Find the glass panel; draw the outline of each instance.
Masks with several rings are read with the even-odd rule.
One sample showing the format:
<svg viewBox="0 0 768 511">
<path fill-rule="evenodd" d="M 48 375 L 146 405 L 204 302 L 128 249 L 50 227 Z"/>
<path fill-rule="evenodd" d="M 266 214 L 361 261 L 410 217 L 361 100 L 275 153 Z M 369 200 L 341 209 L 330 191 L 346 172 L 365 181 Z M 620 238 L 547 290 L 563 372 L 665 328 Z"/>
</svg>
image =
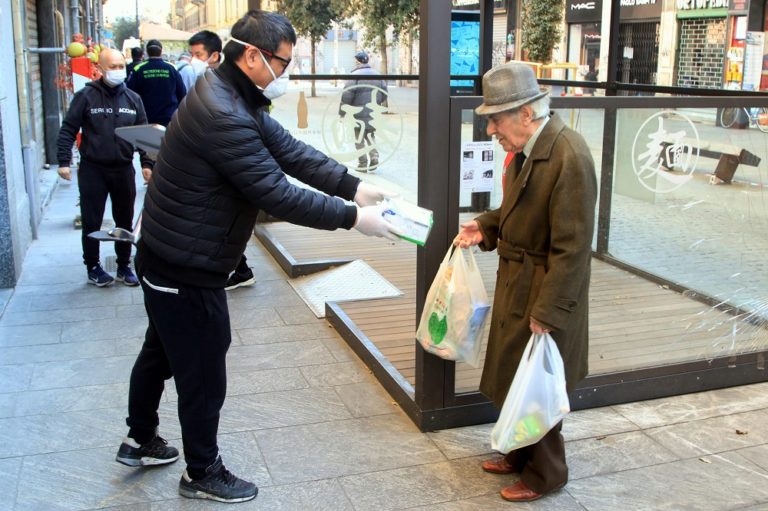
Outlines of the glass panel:
<svg viewBox="0 0 768 511">
<path fill-rule="evenodd" d="M 603 276 L 607 286 L 597 290 L 593 281 L 592 304 L 611 303 L 615 306 L 591 317 L 590 359 L 592 374 L 730 356 L 768 348 L 768 339 L 764 327 L 768 281 L 764 255 L 768 249 L 768 206 L 766 164 L 768 150 L 768 118 L 761 109 L 662 109 L 619 109 L 615 158 L 609 248 L 611 255 L 635 267 L 694 290 L 681 295 L 640 278 L 624 278 L 613 268 L 598 268 L 595 273 Z M 710 305 L 719 301 L 732 311 L 731 315 Z M 710 306 L 701 302 L 709 296 Z"/>
<path fill-rule="evenodd" d="M 460 196 L 460 222 L 468 221 L 478 215 L 481 210 L 499 208 L 503 197 L 502 177 L 508 155 L 496 141 L 475 143 L 486 137 L 485 132 L 486 122 L 483 117 L 477 116 L 470 110 L 464 110 L 462 129 L 462 188 Z M 588 143 L 594 160 L 598 183 L 602 158 L 603 126 L 604 111 L 600 109 L 552 109 L 570 128 L 580 133 Z M 476 193 L 473 199 L 469 181 L 476 182 L 473 170 L 484 168 L 482 153 L 478 155 L 476 151 L 484 149 L 482 144 L 489 144 L 493 152 L 493 188 L 488 194 L 488 202 L 484 204 L 479 199 Z M 464 363 L 456 364 L 455 393 L 473 392 L 478 391 L 490 323 L 488 319 L 485 328 L 481 361 L 479 368 L 474 368 Z M 475 249 L 474 254 L 482 275 L 486 289 L 491 300 L 495 291 L 498 256 L 496 252 L 485 252 Z"/>
</svg>

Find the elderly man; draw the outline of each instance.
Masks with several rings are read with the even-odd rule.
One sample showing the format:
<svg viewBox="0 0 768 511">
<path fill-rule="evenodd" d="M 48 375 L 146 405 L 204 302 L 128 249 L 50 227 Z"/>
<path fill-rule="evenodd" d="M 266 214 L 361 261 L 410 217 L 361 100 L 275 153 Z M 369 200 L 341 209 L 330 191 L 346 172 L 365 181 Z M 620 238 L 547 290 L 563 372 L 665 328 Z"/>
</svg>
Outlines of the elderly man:
<svg viewBox="0 0 768 511">
<path fill-rule="evenodd" d="M 82 224 L 83 261 L 87 268 L 88 283 L 100 287 L 112 285 L 115 279 L 104 270 L 100 263 L 99 242 L 87 235 L 101 229 L 107 198 L 111 199 L 113 220 L 117 226 L 131 231 L 136 193 L 133 162 L 134 146 L 114 135 L 116 127 L 146 124 L 147 120 L 141 98 L 125 86 L 126 64 L 122 54 L 115 49 L 105 49 L 99 54 L 99 66 L 103 78 L 88 83 L 85 87 L 76 93 L 60 129 L 57 142 L 58 173 L 64 179 L 71 180 L 70 164 L 72 156 L 72 147 L 78 133 L 82 128 L 82 138 L 78 149 L 81 157 L 78 175 Z M 130 268 L 131 244 L 115 243 L 117 259 L 117 280 L 129 286 L 139 286 L 138 280 Z M 140 150 L 143 176 L 147 179 L 151 174 L 153 162 Z"/>
<path fill-rule="evenodd" d="M 500 259 L 490 334 L 480 389 L 499 409 L 503 404 L 525 347 L 532 333 L 551 333 L 563 357 L 568 391 L 587 375 L 588 323 L 588 296 L 591 250 L 597 189 L 593 159 L 583 137 L 565 126 L 558 116 L 549 113 L 549 96 L 539 88 L 532 69 L 525 64 L 509 63 L 489 70 L 483 77 L 484 102 L 475 112 L 488 118 L 487 134 L 495 136 L 505 151 L 517 153 L 508 169 L 502 206 L 462 225 L 454 243 L 462 247 L 477 245 L 483 250 L 497 250 Z M 538 443 L 510 452 L 504 457 L 483 462 L 483 471 L 499 474 L 516 474 L 519 478 L 513 485 L 502 489 L 501 496 L 509 501 L 530 501 L 563 487 L 569 477 L 560 422 Z"/>
</svg>

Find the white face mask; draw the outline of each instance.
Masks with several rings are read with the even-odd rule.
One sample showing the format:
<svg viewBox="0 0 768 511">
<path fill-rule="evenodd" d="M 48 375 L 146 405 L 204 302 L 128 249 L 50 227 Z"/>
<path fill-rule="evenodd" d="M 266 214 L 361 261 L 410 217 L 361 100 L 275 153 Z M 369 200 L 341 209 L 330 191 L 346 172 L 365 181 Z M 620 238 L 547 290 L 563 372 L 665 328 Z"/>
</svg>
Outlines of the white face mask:
<svg viewBox="0 0 768 511">
<path fill-rule="evenodd" d="M 203 73 L 207 69 L 208 65 L 206 61 L 203 61 L 197 58 L 193 58 L 190 60 L 190 64 L 195 74 L 195 75 L 199 75 Z"/>
<path fill-rule="evenodd" d="M 115 87 L 119 85 L 125 81 L 127 73 L 125 69 L 106 70 L 103 76 L 104 82 L 111 87 Z"/>
<path fill-rule="evenodd" d="M 261 56 L 262 60 L 269 71 L 273 79 L 262 91 L 265 96 L 266 97 L 271 100 L 281 96 L 286 93 L 289 82 L 287 71 L 287 67 L 279 77 L 276 76 L 272 67 L 266 59 L 261 51 L 259 51 L 259 55 Z M 234 38 L 229 39 L 247 47 L 254 47 L 254 46 Z"/>
</svg>

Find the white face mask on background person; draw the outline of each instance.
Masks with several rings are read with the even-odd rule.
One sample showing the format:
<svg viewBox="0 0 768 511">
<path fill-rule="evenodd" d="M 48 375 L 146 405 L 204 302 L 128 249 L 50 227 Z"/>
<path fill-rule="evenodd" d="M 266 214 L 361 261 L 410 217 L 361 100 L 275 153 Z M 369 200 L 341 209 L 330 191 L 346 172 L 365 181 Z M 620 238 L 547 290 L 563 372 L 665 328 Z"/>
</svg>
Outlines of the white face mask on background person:
<svg viewBox="0 0 768 511">
<path fill-rule="evenodd" d="M 196 75 L 202 74 L 208 67 L 208 63 L 197 58 L 193 58 L 189 61 L 192 68 Z"/>
<path fill-rule="evenodd" d="M 103 76 L 104 81 L 107 85 L 111 87 L 115 87 L 119 85 L 125 81 L 127 74 L 125 68 L 122 69 L 106 70 Z"/>
</svg>

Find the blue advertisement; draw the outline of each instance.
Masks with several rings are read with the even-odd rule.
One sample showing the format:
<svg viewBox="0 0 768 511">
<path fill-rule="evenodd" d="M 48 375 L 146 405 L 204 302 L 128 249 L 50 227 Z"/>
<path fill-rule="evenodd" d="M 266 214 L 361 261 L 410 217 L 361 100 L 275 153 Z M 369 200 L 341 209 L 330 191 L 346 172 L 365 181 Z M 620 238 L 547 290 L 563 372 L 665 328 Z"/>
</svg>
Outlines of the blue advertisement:
<svg viewBox="0 0 768 511">
<path fill-rule="evenodd" d="M 451 22 L 451 42 L 450 75 L 468 75 L 475 76 L 479 73 L 480 57 L 480 21 L 457 21 L 455 20 Z M 473 87 L 474 82 L 471 80 L 451 80 L 450 87 Z"/>
</svg>

